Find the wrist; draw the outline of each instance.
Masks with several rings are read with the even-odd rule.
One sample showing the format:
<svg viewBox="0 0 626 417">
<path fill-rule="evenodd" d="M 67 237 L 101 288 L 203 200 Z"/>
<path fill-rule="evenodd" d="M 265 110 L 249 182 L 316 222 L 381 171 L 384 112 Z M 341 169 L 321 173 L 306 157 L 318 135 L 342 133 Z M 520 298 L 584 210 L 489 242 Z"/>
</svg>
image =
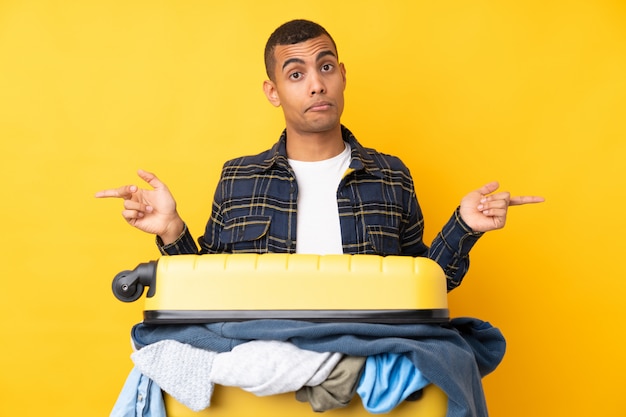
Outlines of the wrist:
<svg viewBox="0 0 626 417">
<path fill-rule="evenodd" d="M 477 230 L 468 223 L 464 217 L 461 205 L 456 209 L 455 214 L 456 222 L 460 225 L 463 230 L 469 234 L 472 234 L 478 236 L 479 236 L 485 233 L 483 231 Z"/>
<path fill-rule="evenodd" d="M 184 231 L 185 225 L 182 219 L 178 216 L 170 222 L 169 222 L 163 233 L 159 233 L 158 235 L 164 245 L 168 245 L 178 240 Z"/>
</svg>

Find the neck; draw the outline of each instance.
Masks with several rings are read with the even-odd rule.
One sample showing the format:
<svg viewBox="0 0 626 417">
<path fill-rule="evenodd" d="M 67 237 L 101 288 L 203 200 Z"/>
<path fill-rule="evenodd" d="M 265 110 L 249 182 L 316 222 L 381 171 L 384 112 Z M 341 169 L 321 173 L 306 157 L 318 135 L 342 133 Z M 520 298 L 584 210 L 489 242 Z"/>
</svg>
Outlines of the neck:
<svg viewBox="0 0 626 417">
<path fill-rule="evenodd" d="M 304 134 L 287 129 L 287 139 L 286 148 L 288 158 L 295 160 L 311 162 L 329 159 L 340 154 L 346 148 L 341 133 L 341 128 L 339 125 L 337 128 L 327 132 L 309 133 Z"/>
</svg>

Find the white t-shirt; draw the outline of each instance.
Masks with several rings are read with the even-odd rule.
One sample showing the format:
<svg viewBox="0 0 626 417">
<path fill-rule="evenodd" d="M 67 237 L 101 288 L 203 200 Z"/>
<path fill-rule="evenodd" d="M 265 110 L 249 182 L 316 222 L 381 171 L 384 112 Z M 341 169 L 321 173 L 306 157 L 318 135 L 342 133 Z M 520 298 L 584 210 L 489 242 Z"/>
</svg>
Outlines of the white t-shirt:
<svg viewBox="0 0 626 417">
<path fill-rule="evenodd" d="M 337 188 L 350 163 L 351 149 L 347 142 L 344 151 L 335 157 L 326 160 L 311 162 L 288 160 L 295 173 L 298 186 L 297 215 L 297 240 L 296 253 L 313 254 L 343 254 L 337 199 Z"/>
</svg>

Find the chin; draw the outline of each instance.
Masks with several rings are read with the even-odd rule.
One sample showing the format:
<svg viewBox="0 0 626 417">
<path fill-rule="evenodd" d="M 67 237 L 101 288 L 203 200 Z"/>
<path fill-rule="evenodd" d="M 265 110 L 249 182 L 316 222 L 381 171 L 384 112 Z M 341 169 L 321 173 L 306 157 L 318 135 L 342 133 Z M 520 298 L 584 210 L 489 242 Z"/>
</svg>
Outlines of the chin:
<svg viewBox="0 0 626 417">
<path fill-rule="evenodd" d="M 340 123 L 338 119 L 333 120 L 326 120 L 317 122 L 309 123 L 309 127 L 312 132 L 319 133 L 327 132 L 332 131 L 340 127 Z"/>
</svg>

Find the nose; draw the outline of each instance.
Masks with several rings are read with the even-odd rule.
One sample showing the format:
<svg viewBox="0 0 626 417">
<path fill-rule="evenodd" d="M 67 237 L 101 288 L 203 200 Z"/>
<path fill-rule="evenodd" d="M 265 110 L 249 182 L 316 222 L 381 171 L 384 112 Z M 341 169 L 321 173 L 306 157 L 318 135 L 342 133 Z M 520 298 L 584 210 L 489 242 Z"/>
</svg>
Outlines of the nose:
<svg viewBox="0 0 626 417">
<path fill-rule="evenodd" d="M 324 82 L 320 74 L 315 73 L 315 74 L 310 77 L 311 84 L 310 85 L 310 95 L 313 96 L 319 94 L 325 94 L 326 90 Z"/>
</svg>

